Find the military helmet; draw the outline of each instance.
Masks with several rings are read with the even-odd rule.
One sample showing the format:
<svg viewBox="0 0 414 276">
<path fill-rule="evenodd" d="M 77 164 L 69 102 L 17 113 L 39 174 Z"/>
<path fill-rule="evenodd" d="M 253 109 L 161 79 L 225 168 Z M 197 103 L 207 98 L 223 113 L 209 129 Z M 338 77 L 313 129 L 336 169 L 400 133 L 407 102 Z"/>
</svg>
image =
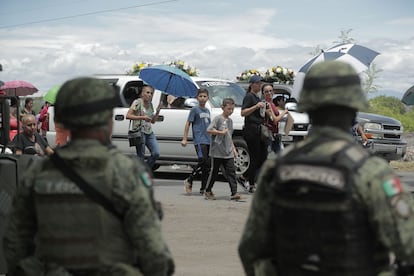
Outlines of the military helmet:
<svg viewBox="0 0 414 276">
<path fill-rule="evenodd" d="M 55 102 L 55 121 L 58 123 L 62 123 L 67 128 L 71 129 L 104 126 L 112 116 L 112 109 L 120 103 L 119 97 L 115 92 L 115 91 L 106 81 L 88 77 L 82 77 L 70 80 L 64 83 L 59 90 Z"/>
<path fill-rule="evenodd" d="M 368 103 L 365 94 L 362 89 L 360 78 L 352 66 L 346 63 L 338 61 L 325 61 L 316 64 L 310 68 L 305 77 L 302 90 L 299 96 L 299 100 L 298 107 L 299 111 L 306 111 L 318 109 L 325 106 L 336 105 L 348 107 L 357 110 L 368 108 Z"/>
</svg>

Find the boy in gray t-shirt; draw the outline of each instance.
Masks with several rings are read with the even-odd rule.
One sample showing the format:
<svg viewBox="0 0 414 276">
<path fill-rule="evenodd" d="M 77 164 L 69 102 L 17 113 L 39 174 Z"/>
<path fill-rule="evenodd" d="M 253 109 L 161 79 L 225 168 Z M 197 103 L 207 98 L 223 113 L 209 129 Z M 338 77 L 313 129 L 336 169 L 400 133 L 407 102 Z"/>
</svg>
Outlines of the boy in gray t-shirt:
<svg viewBox="0 0 414 276">
<path fill-rule="evenodd" d="M 205 194 L 206 199 L 214 200 L 215 197 L 212 191 L 213 186 L 218 175 L 221 164 L 224 169 L 224 173 L 227 177 L 231 192 L 230 200 L 238 200 L 242 198 L 237 192 L 237 188 L 236 175 L 234 163 L 234 158 L 237 157 L 237 152 L 232 140 L 233 126 L 233 122 L 230 116 L 233 113 L 235 104 L 233 99 L 229 98 L 223 99 L 222 107 L 223 113 L 215 117 L 208 127 L 206 131 L 212 135 L 210 150 L 210 157 L 212 160 L 210 173 Z"/>
</svg>

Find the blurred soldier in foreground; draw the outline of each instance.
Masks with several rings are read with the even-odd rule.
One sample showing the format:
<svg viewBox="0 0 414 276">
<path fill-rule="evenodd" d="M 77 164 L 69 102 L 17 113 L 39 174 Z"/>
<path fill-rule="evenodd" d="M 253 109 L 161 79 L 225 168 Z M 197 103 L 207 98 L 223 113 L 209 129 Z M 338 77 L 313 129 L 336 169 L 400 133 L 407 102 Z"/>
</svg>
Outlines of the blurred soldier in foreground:
<svg viewBox="0 0 414 276">
<path fill-rule="evenodd" d="M 10 271 L 12 275 L 173 275 L 174 263 L 161 233 L 161 227 L 152 190 L 152 180 L 144 165 L 135 158 L 132 159 L 122 154 L 109 143 L 112 130 L 112 109 L 120 102 L 113 90 L 105 81 L 88 78 L 78 78 L 66 82 L 59 91 L 55 105 L 55 121 L 71 131 L 72 139 L 68 144 L 57 149 L 55 155 L 35 163 L 28 169 L 18 190 L 5 246 Z M 73 175 L 78 175 L 94 192 L 84 192 L 84 185 L 79 185 L 80 181 L 74 181 Z M 62 169 L 60 161 L 65 165 L 67 169 Z M 101 201 L 95 199 L 96 195 L 100 195 Z M 69 176 L 68 171 L 74 172 Z"/>
<path fill-rule="evenodd" d="M 399 262 L 401 275 L 407 275 L 414 261 L 414 204 L 411 195 L 401 183 L 387 162 L 380 158 L 372 156 L 355 142 L 349 131 L 353 123 L 357 111 L 367 107 L 367 101 L 360 85 L 359 77 L 350 65 L 336 61 L 326 61 L 313 66 L 306 75 L 298 107 L 302 111 L 308 112 L 314 128 L 308 139 L 285 150 L 278 159 L 267 161 L 261 174 L 257 191 L 253 200 L 250 213 L 239 246 L 239 253 L 247 275 L 394 275 L 390 263 L 390 255 L 394 255 Z"/>
</svg>

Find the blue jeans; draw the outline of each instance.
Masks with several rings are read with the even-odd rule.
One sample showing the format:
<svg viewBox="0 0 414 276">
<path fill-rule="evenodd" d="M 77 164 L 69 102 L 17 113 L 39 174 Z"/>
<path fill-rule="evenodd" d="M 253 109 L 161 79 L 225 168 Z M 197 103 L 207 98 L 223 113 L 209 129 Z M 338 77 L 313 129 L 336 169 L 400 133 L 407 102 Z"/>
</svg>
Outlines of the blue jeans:
<svg viewBox="0 0 414 276">
<path fill-rule="evenodd" d="M 142 144 L 136 146 L 136 152 L 138 157 L 143 160 L 145 159 L 145 148 L 146 146 L 149 150 L 151 155 L 148 157 L 147 161 L 146 161 L 150 169 L 151 167 L 152 169 L 160 155 L 160 152 L 156 137 L 154 133 L 148 134 L 142 132 Z"/>
<path fill-rule="evenodd" d="M 267 143 L 268 150 L 270 147 L 270 150 L 277 154 L 278 153 L 279 153 L 281 149 L 281 144 L 280 146 L 281 141 L 279 140 L 271 141 L 270 139 Z"/>
</svg>

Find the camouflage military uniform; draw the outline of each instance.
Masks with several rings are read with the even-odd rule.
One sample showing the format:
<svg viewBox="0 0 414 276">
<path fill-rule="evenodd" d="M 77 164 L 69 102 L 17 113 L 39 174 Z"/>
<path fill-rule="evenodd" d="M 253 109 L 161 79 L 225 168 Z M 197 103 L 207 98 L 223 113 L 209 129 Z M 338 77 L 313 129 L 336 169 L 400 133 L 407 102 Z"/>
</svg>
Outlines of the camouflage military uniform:
<svg viewBox="0 0 414 276">
<path fill-rule="evenodd" d="M 174 268 L 173 260 L 161 233 L 161 228 L 152 191 L 152 180 L 144 165 L 133 158 L 125 156 L 112 146 L 102 144 L 99 140 L 75 138 L 70 143 L 56 150 L 60 157 L 89 184 L 110 200 L 117 211 L 123 215 L 121 219 L 92 200 L 87 196 L 53 164 L 52 159 L 39 160 L 29 167 L 18 190 L 14 206 L 15 210 L 12 217 L 6 241 L 6 255 L 11 268 L 16 265 L 30 275 L 172 275 Z M 95 123 L 99 124 L 101 118 L 95 115 Z M 111 111 L 106 116 L 106 120 L 111 119 Z"/>
<path fill-rule="evenodd" d="M 403 259 L 414 260 L 414 205 L 411 195 L 403 188 L 388 195 L 383 183 L 397 179 L 396 175 L 385 161 L 377 157 L 370 157 L 365 162 L 362 167 L 358 170 L 355 191 L 366 206 L 368 210 L 369 219 L 372 224 L 373 232 L 378 242 Z M 255 267 L 260 271 L 267 263 L 272 263 L 275 257 L 275 234 L 278 230 L 269 228 L 271 226 L 277 227 L 278 222 L 272 223 L 272 208 L 268 208 L 274 204 L 274 187 L 273 182 L 275 167 L 279 159 L 273 159 L 266 162 L 259 180 L 259 185 L 252 203 L 251 209 L 240 244 L 239 252 L 247 275 L 262 275 L 253 272 Z M 352 143 L 353 139 L 348 133 L 328 128 L 322 129 L 314 128 L 311 138 L 298 144 L 295 148 L 287 148 L 283 153 L 281 158 L 292 150 L 299 151 L 312 141 L 321 137 L 328 138 L 332 141 L 325 143 L 308 154 L 319 155 L 332 153 L 332 144 L 339 139 L 343 139 Z M 389 251 L 377 251 L 378 255 L 387 255 Z M 390 268 L 386 266 L 382 268 L 386 271 Z"/>
<path fill-rule="evenodd" d="M 391 251 L 397 259 L 409 265 L 414 264 L 414 202 L 411 195 L 385 160 L 372 156 L 355 142 L 347 130 L 329 126 L 314 126 L 308 139 L 288 148 L 277 158 L 267 160 L 258 179 L 258 186 L 239 246 L 239 254 L 247 275 L 393 275 L 389 257 Z M 354 103 L 353 108 L 364 103 L 360 96 L 352 95 L 358 100 L 342 101 L 338 102 L 344 104 Z M 310 107 L 324 101 L 320 96 L 303 104 Z M 339 164 L 341 169 L 330 172 L 330 168 Z M 337 100 L 333 97 L 326 102 Z"/>
</svg>

